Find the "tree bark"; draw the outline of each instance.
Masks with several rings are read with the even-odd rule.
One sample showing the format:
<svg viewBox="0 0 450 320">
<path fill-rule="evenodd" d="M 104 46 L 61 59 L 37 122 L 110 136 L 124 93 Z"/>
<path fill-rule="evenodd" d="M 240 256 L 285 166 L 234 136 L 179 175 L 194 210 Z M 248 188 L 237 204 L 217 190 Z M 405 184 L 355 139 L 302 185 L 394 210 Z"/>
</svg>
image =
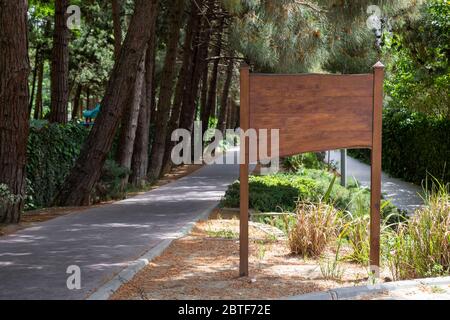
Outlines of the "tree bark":
<svg viewBox="0 0 450 320">
<path fill-rule="evenodd" d="M 211 77 L 209 85 L 209 90 L 206 104 L 205 109 L 202 116 L 203 128 L 203 133 L 208 129 L 209 121 L 211 116 L 215 115 L 216 104 L 217 86 L 219 66 L 220 59 L 215 59 L 211 73 Z M 217 32 L 217 41 L 215 49 L 213 55 L 216 57 L 220 57 L 222 50 L 222 34 L 224 26 L 225 20 L 222 16 L 219 25 Z"/>
<path fill-rule="evenodd" d="M 137 75 L 134 88 L 132 90 L 129 94 L 128 108 L 125 110 L 120 133 L 117 157 L 117 161 L 120 166 L 127 169 L 131 169 L 131 164 L 137 127 L 141 104 L 142 92 L 145 70 L 145 53 L 144 53 L 139 67 L 137 71 Z M 127 174 L 122 180 L 122 190 L 124 189 L 128 181 L 129 177 Z"/>
<path fill-rule="evenodd" d="M 151 26 L 153 22 L 148 16 L 153 8 L 152 2 L 147 0 L 135 0 L 135 9 L 126 38 L 123 44 L 119 60 L 115 65 L 102 104 L 101 111 L 95 123 L 76 163 L 61 189 L 55 200 L 56 205 L 69 206 L 89 205 L 91 191 L 98 180 L 107 155 L 111 148 L 116 130 L 126 106 L 129 94 L 135 83 L 140 62 L 151 35 Z"/>
<path fill-rule="evenodd" d="M 37 74 L 37 89 L 34 113 L 34 119 L 39 120 L 37 119 L 42 119 L 43 114 L 43 87 L 44 67 L 44 61 L 42 58 L 39 62 Z"/>
<path fill-rule="evenodd" d="M 131 159 L 131 170 L 130 183 L 137 187 L 142 187 L 146 183 L 147 179 L 149 145 L 150 141 L 150 123 L 152 108 L 153 103 L 154 105 L 154 88 L 155 84 L 154 82 L 156 47 L 156 40 L 155 25 L 153 25 L 153 34 L 149 42 L 145 62 L 145 67 L 144 82 L 142 86 L 141 97 L 141 105 L 139 111 L 139 116 L 137 125 L 136 136 L 134 143 L 133 155 Z M 157 0 L 151 0 L 155 2 L 155 9 L 157 6 Z M 156 20 L 156 14 L 154 18 Z"/>
<path fill-rule="evenodd" d="M 35 59 L 33 73 L 32 81 L 32 85 L 30 94 L 29 105 L 29 113 L 31 114 L 33 106 L 34 101 L 34 97 L 36 86 L 38 72 L 39 68 L 40 60 L 40 48 L 39 44 L 36 48 Z"/>
<path fill-rule="evenodd" d="M 197 51 L 195 55 L 195 59 L 192 72 L 183 98 L 183 105 L 180 120 L 180 128 L 192 131 L 195 116 L 196 104 L 201 79 L 205 68 L 207 68 L 207 64 L 206 60 L 208 55 L 208 51 L 211 33 L 208 20 L 204 19 L 204 31 L 198 41 L 200 45 L 196 45 Z"/>
<path fill-rule="evenodd" d="M 234 129 L 233 126 L 233 116 L 234 108 L 233 99 L 230 95 L 230 97 L 228 97 L 227 117 L 226 124 L 226 129 Z"/>
<path fill-rule="evenodd" d="M 159 178 L 162 170 L 163 160 L 165 148 L 166 137 L 168 129 L 168 123 L 173 92 L 175 73 L 175 65 L 183 13 L 184 9 L 184 0 L 173 0 L 169 9 L 169 24 L 170 28 L 164 65 L 162 72 L 159 98 L 158 103 L 158 109 L 156 121 L 155 136 L 152 146 L 151 155 L 151 165 L 149 175 L 152 180 Z"/>
<path fill-rule="evenodd" d="M 0 1 L 0 120 L 0 184 L 6 185 L 10 192 L 18 198 L 14 202 L 0 200 L 0 223 L 19 223 L 20 215 L 23 208 L 25 192 L 25 175 L 26 151 L 29 127 L 29 118 L 28 102 L 29 97 L 28 86 L 28 77 L 30 70 L 28 54 L 28 46 L 27 11 L 28 5 L 26 0 L 18 0 L 14 1 Z"/>
<path fill-rule="evenodd" d="M 208 90 L 209 63 L 207 62 L 206 61 L 205 66 L 205 67 L 203 71 L 201 82 L 201 86 L 200 109 L 200 117 L 202 122 L 203 120 L 203 126 L 207 125 L 204 121 L 206 117 L 207 102 Z"/>
<path fill-rule="evenodd" d="M 92 109 L 91 106 L 91 92 L 89 87 L 87 87 L 86 90 L 86 110 L 90 110 Z"/>
<path fill-rule="evenodd" d="M 226 78 L 222 92 L 222 96 L 221 98 L 219 118 L 218 120 L 217 129 L 224 133 L 227 126 L 227 122 L 228 106 L 229 106 L 228 101 L 229 93 L 231 85 L 233 74 L 234 66 L 234 62 L 231 58 L 227 67 L 226 74 Z"/>
<path fill-rule="evenodd" d="M 114 52 L 115 60 L 117 61 L 119 57 L 121 49 L 122 41 L 122 35 L 121 14 L 121 1 L 119 0 L 112 0 L 112 15 L 113 19 L 114 39 Z"/>
<path fill-rule="evenodd" d="M 155 100 L 154 98 L 156 85 L 154 80 L 155 72 L 156 46 L 156 18 L 158 10 L 158 0 L 152 0 L 155 8 L 153 16 L 151 18 L 153 21 L 151 36 L 148 45 L 145 63 L 145 70 L 144 83 L 142 87 L 141 102 L 133 153 L 131 165 L 131 170 L 130 183 L 137 187 L 141 187 L 147 182 L 147 174 L 149 159 L 149 144 L 150 124 L 151 114 Z"/>
<path fill-rule="evenodd" d="M 168 126 L 168 131 L 166 138 L 163 162 L 163 167 L 162 174 L 168 173 L 171 167 L 170 160 L 171 150 L 173 146 L 173 142 L 171 140 L 171 133 L 179 127 L 180 119 L 184 97 L 185 95 L 190 89 L 191 74 L 193 73 L 194 69 L 196 47 L 197 41 L 195 41 L 199 31 L 201 18 L 199 15 L 198 5 L 200 4 L 191 3 L 191 11 L 189 21 L 186 30 L 182 65 L 180 70 L 177 85 L 175 91 L 174 104 L 173 102 L 172 110 Z"/>
<path fill-rule="evenodd" d="M 77 88 L 74 97 L 72 113 L 72 120 L 79 118 L 80 112 L 80 105 L 82 89 L 82 85 L 78 83 Z"/>
<path fill-rule="evenodd" d="M 68 80 L 69 70 L 69 49 L 68 45 L 69 39 L 69 30 L 67 26 L 67 9 L 69 4 L 68 0 L 55 1 L 55 25 L 53 39 L 52 61 L 51 70 L 51 105 L 50 122 L 67 123 L 67 111 L 69 96 Z"/>
</svg>

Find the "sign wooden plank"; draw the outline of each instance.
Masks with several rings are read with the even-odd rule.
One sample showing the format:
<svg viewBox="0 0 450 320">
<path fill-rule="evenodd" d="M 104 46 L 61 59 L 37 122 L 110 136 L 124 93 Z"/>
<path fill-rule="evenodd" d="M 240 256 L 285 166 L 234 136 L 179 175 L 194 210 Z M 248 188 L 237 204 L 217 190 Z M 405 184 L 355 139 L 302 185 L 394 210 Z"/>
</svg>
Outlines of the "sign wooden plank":
<svg viewBox="0 0 450 320">
<path fill-rule="evenodd" d="M 279 156 L 287 156 L 307 152 L 355 148 L 372 148 L 371 189 L 370 260 L 372 273 L 378 274 L 380 262 L 380 230 L 382 115 L 384 67 L 381 63 L 376 63 L 373 74 L 353 75 L 327 75 L 319 74 L 283 75 L 251 74 L 247 65 L 241 68 L 241 129 L 245 131 L 249 129 L 268 129 L 270 141 L 270 129 L 279 129 Z M 241 143 L 241 160 L 244 160 L 240 167 L 240 194 L 241 198 L 240 209 L 241 213 L 240 234 L 240 276 L 248 276 L 248 220 L 249 192 L 248 187 L 249 145 L 247 137 L 245 143 Z"/>
<path fill-rule="evenodd" d="M 370 263 L 371 271 L 379 277 L 380 255 L 380 229 L 381 219 L 380 215 L 381 205 L 381 183 L 382 161 L 382 118 L 383 96 L 384 67 L 379 61 L 374 67 L 374 84 L 373 89 L 374 93 L 373 102 L 374 113 L 373 118 L 373 137 L 371 157 L 371 209 L 370 232 Z"/>
<path fill-rule="evenodd" d="M 240 181 L 241 185 L 240 192 L 240 276 L 248 276 L 248 260 L 249 248 L 248 231 L 249 209 L 249 190 L 248 186 L 249 176 L 248 178 L 249 170 L 249 149 L 248 138 L 246 138 L 247 142 L 241 144 L 242 147 L 240 153 L 241 160 L 240 171 Z M 240 79 L 241 83 L 240 100 L 240 124 L 241 130 L 249 130 L 249 98 L 250 86 L 249 79 L 249 66 L 244 66 L 241 70 Z"/>
<path fill-rule="evenodd" d="M 256 74 L 250 74 L 251 89 L 250 94 L 250 128 L 258 129 L 280 129 L 279 153 L 282 157 L 306 152 L 327 150 L 343 148 L 369 148 L 372 144 L 373 92 L 373 75 L 291 75 L 286 76 L 280 75 L 271 76 Z"/>
</svg>

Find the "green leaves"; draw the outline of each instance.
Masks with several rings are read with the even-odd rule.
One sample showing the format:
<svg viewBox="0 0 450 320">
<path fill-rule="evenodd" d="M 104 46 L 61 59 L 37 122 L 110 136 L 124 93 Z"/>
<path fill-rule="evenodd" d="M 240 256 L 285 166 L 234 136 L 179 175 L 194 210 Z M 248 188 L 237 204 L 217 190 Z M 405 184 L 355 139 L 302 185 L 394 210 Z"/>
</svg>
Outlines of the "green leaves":
<svg viewBox="0 0 450 320">
<path fill-rule="evenodd" d="M 418 113 L 413 113 L 404 109 L 388 109 L 384 111 L 383 124 L 383 147 L 382 160 L 383 170 L 392 175 L 419 184 L 425 179 L 428 173 L 446 182 L 450 181 L 450 141 L 449 137 L 450 127 L 450 120 L 446 119 L 440 119 L 428 116 Z M 351 150 L 350 154 L 368 163 L 370 158 L 370 150 Z"/>
<path fill-rule="evenodd" d="M 51 205 L 54 197 L 58 191 L 68 173 L 72 168 L 80 152 L 81 147 L 89 131 L 84 127 L 76 123 L 70 123 L 66 125 L 53 124 L 49 124 L 45 121 L 32 121 L 27 149 L 27 195 L 26 204 L 27 208 L 37 208 Z"/>
</svg>

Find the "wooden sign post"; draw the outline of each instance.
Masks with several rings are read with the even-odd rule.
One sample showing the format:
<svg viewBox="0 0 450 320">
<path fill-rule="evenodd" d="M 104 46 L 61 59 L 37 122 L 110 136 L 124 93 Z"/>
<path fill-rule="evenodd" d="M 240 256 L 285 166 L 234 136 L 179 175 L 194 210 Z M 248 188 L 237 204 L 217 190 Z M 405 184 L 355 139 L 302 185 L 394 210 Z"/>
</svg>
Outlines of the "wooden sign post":
<svg viewBox="0 0 450 320">
<path fill-rule="evenodd" d="M 240 127 L 244 132 L 251 128 L 258 132 L 262 129 L 272 130 L 279 129 L 279 156 L 284 157 L 301 153 L 340 149 L 367 148 L 372 149 L 371 186 L 370 261 L 371 272 L 378 275 L 380 263 L 380 229 L 382 122 L 384 67 L 379 61 L 374 67 L 374 74 L 348 75 L 308 74 L 290 75 L 264 74 L 251 73 L 248 66 L 241 67 L 240 79 L 241 85 Z M 240 276 L 248 276 L 248 266 L 249 244 L 248 238 L 249 202 L 249 141 L 246 137 L 241 143 L 240 187 Z M 258 160 L 266 160 L 258 156 Z"/>
</svg>

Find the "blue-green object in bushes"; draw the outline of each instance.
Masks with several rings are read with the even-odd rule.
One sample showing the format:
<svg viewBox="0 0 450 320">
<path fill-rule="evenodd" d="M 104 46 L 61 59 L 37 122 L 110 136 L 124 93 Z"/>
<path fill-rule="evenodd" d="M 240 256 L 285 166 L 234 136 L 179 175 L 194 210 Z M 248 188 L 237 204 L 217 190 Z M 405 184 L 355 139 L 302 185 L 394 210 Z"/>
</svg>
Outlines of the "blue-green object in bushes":
<svg viewBox="0 0 450 320">
<path fill-rule="evenodd" d="M 86 118 L 95 119 L 98 115 L 101 109 L 101 105 L 97 103 L 95 108 L 91 110 L 87 110 L 83 111 L 83 116 Z"/>
</svg>

